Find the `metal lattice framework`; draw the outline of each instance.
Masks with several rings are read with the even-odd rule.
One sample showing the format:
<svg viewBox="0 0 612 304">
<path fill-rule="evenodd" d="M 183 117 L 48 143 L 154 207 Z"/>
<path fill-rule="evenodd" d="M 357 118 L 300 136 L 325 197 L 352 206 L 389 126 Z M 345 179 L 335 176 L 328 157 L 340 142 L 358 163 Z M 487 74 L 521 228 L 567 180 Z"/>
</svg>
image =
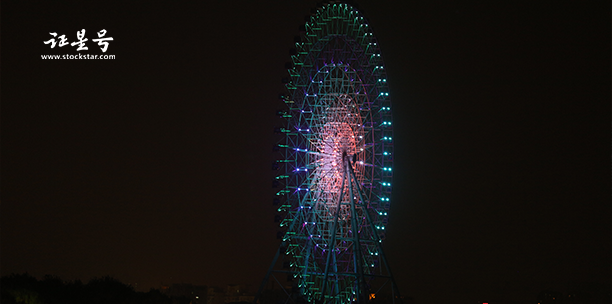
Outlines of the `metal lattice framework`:
<svg viewBox="0 0 612 304">
<path fill-rule="evenodd" d="M 286 126 L 276 130 L 284 135 L 277 148 L 285 156 L 273 165 L 281 172 L 273 183 L 281 189 L 276 193 L 275 202 L 278 206 L 282 243 L 262 286 L 266 284 L 271 275 L 285 272 L 291 285 L 288 300 L 327 303 L 365 302 L 376 294 L 377 289 L 388 283 L 392 294 L 398 294 L 381 246 L 384 239 L 390 201 L 393 153 L 391 105 L 384 66 L 376 39 L 364 17 L 351 5 L 339 3 L 330 3 L 322 6 L 309 18 L 296 41 L 291 57 L 292 61 L 287 66 L 290 77 L 283 79 L 287 91 L 280 96 L 288 108 L 277 113 L 286 119 Z M 281 260 L 284 267 L 279 270 L 276 266 Z"/>
</svg>

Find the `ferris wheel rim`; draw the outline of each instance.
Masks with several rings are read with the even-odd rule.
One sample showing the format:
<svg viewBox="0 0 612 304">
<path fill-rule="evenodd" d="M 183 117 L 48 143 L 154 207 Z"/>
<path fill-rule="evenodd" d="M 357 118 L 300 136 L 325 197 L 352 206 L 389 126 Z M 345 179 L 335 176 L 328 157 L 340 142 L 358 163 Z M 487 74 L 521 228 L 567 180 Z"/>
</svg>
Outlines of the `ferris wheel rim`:
<svg viewBox="0 0 612 304">
<path fill-rule="evenodd" d="M 310 300 L 333 299 L 337 303 L 355 301 L 354 294 L 365 290 L 364 274 L 371 279 L 382 274 L 384 263 L 388 277 L 392 280 L 380 243 L 384 238 L 392 186 L 393 142 L 392 113 L 384 63 L 376 39 L 363 16 L 349 4 L 326 4 L 314 12 L 306 23 L 301 38 L 297 39 L 290 63 L 286 64 L 289 76 L 283 80 L 286 90 L 280 97 L 288 108 L 278 113 L 287 120 L 285 126 L 278 131 L 284 135 L 278 146 L 285 158 L 275 163 L 275 168 L 284 170 L 275 178 L 282 187 L 277 193 L 281 207 L 277 209 L 285 216 L 278 221 L 286 231 L 282 236 L 282 249 L 288 257 L 290 273 L 299 280 L 300 292 Z M 336 277 L 331 284 L 328 280 L 328 273 Z M 334 270 L 328 268 L 332 258 Z"/>
</svg>

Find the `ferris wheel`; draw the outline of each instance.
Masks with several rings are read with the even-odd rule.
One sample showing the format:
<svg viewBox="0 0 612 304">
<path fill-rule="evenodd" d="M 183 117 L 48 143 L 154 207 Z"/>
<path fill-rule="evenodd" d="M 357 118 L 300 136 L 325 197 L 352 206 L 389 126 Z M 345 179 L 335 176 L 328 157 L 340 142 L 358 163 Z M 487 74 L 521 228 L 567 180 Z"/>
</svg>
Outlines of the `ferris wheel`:
<svg viewBox="0 0 612 304">
<path fill-rule="evenodd" d="M 295 46 L 291 51 L 291 62 L 286 64 L 289 76 L 283 79 L 286 91 L 279 96 L 287 107 L 277 113 L 285 119 L 285 125 L 275 129 L 283 137 L 274 148 L 283 156 L 272 165 L 279 172 L 272 184 L 278 189 L 274 200 L 278 213 L 276 220 L 282 230 L 278 234 L 281 244 L 259 292 L 258 297 L 272 275 L 281 286 L 290 286 L 287 301 L 318 303 L 363 303 L 375 297 L 378 290 L 388 283 L 393 299 L 399 296 L 382 248 L 391 200 L 393 151 L 392 110 L 385 68 L 378 43 L 367 21 L 359 11 L 348 4 L 333 2 L 319 7 L 307 20 L 295 40 Z M 281 283 L 277 276 L 286 273 L 286 283 Z"/>
</svg>

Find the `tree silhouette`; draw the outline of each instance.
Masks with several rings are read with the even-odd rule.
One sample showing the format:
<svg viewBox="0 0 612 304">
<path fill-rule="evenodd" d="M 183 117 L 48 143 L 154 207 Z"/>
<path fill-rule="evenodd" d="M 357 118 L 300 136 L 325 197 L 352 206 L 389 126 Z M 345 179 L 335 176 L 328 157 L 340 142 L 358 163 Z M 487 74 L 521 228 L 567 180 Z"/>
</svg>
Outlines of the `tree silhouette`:
<svg viewBox="0 0 612 304">
<path fill-rule="evenodd" d="M 24 274 L 13 274 L 0 278 L 0 303 L 5 304 L 78 304 L 84 303 L 93 304 L 178 304 L 189 303 L 189 299 L 170 298 L 155 288 L 146 293 L 134 291 L 133 287 L 125 284 L 114 278 L 107 276 L 92 279 L 85 285 L 80 280 L 70 281 L 64 281 L 56 276 L 46 275 L 40 280 L 26 273 Z"/>
</svg>

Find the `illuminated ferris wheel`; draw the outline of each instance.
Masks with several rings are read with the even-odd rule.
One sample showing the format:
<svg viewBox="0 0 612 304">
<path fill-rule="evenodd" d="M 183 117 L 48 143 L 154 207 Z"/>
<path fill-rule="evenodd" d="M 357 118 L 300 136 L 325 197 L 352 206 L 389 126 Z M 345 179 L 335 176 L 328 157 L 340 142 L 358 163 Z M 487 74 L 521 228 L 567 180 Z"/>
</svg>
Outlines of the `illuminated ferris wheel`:
<svg viewBox="0 0 612 304">
<path fill-rule="evenodd" d="M 286 125 L 275 130 L 284 136 L 275 148 L 282 156 L 273 166 L 279 173 L 273 184 L 278 190 L 274 201 L 279 213 L 275 218 L 282 230 L 278 235 L 282 242 L 259 292 L 272 276 L 287 290 L 288 301 L 316 303 L 363 303 L 371 299 L 385 285 L 391 288 L 390 294 L 393 299 L 399 295 L 382 249 L 388 215 L 392 185 L 393 142 L 391 105 L 385 69 L 377 41 L 367 21 L 358 10 L 348 4 L 333 2 L 319 7 L 307 20 L 295 40 L 295 47 L 291 52 L 291 62 L 286 65 L 290 76 L 283 79 L 287 91 L 280 96 L 287 108 L 276 113 L 286 119 Z M 282 281 L 277 278 L 281 274 L 287 275 Z"/>
</svg>

